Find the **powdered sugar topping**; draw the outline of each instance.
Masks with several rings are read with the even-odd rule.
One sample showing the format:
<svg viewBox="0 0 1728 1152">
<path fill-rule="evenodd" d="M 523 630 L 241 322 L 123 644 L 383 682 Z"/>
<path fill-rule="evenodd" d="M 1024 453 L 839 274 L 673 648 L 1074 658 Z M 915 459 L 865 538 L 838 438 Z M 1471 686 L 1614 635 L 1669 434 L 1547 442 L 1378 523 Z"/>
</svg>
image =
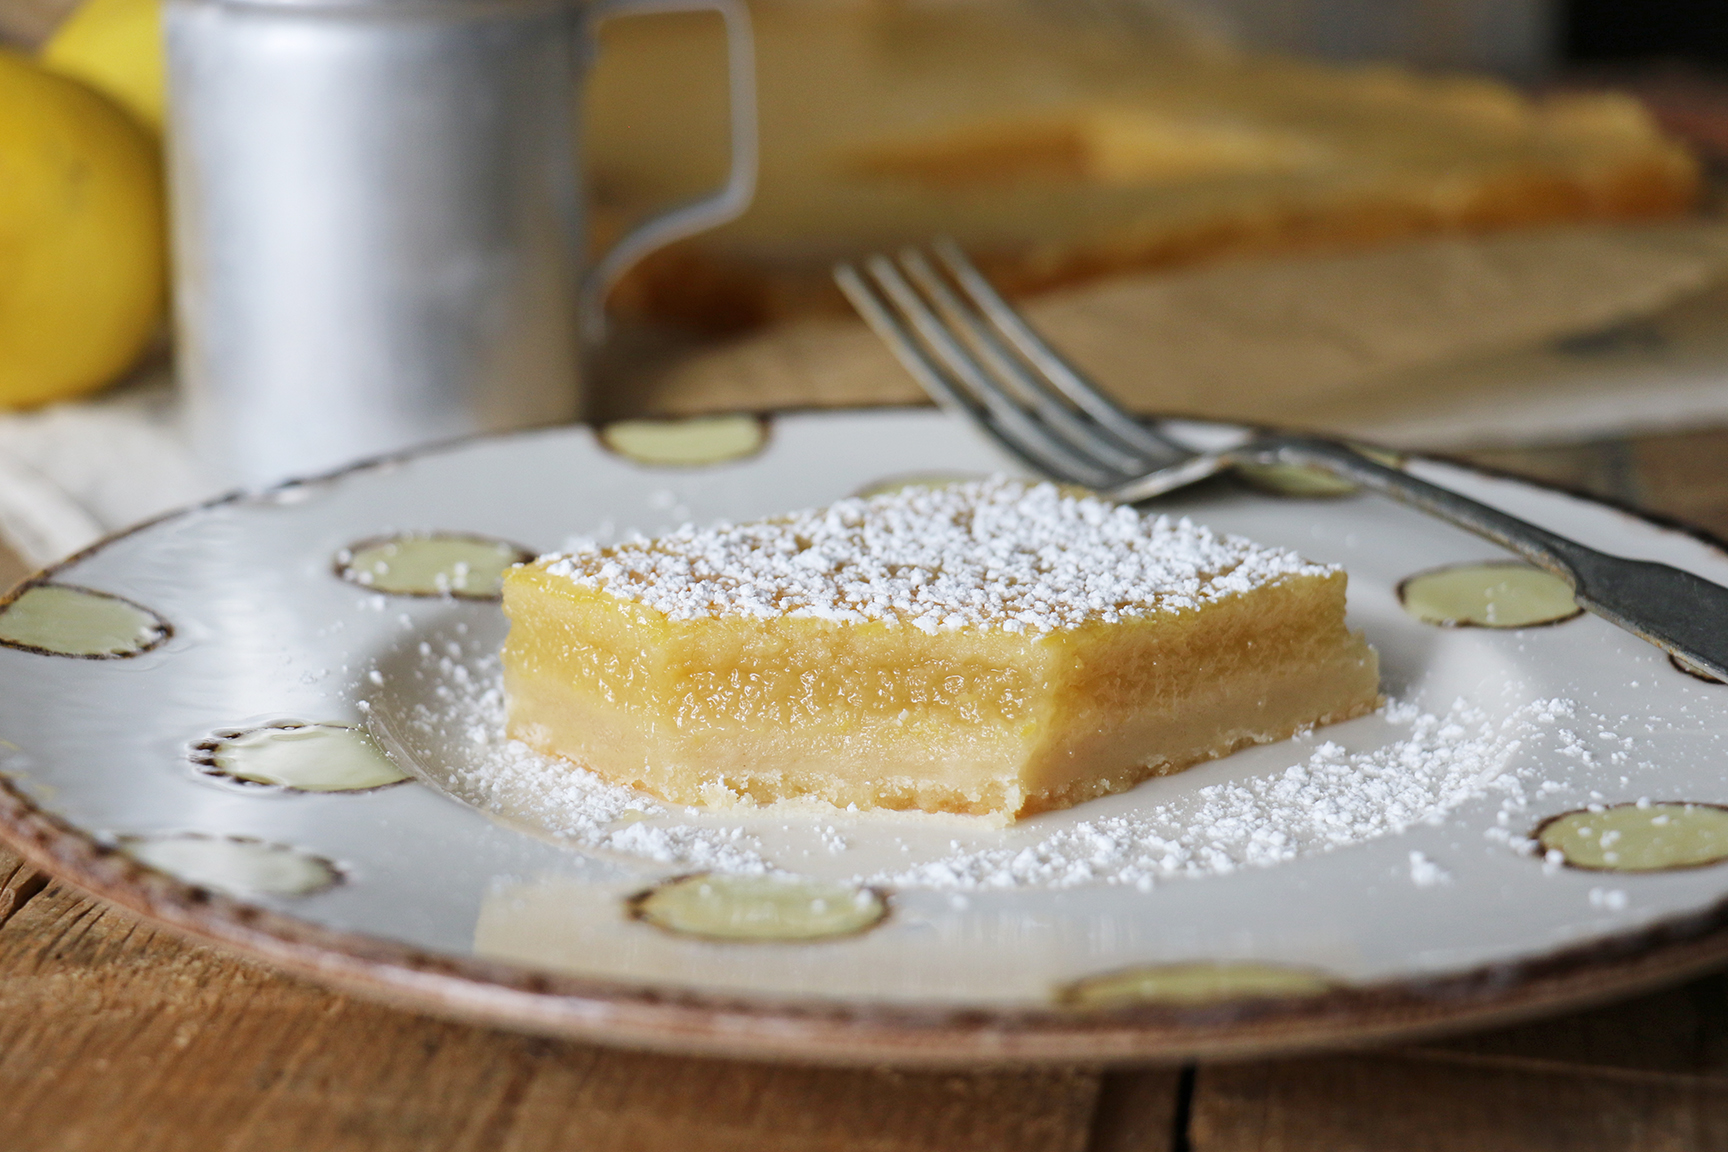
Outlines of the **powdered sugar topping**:
<svg viewBox="0 0 1728 1152">
<path fill-rule="evenodd" d="M 1150 518 L 1100 499 L 1000 476 L 942 488 L 914 488 L 763 521 L 683 528 L 666 536 L 578 550 L 549 558 L 546 571 L 658 610 L 676 621 L 730 615 L 906 623 L 928 632 L 970 627 L 1036 634 L 1089 623 L 1192 610 L 1290 576 L 1329 574 L 1334 567 L 1310 563 L 1286 549 L 1263 546 L 1180 519 Z"/>
</svg>

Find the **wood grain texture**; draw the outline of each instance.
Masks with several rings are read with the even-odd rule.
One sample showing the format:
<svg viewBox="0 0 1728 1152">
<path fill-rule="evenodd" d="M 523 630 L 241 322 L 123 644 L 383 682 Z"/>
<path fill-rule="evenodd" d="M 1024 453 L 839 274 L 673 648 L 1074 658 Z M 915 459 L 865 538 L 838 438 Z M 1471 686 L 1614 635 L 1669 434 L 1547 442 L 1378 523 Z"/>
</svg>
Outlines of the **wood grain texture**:
<svg viewBox="0 0 1728 1152">
<path fill-rule="evenodd" d="M 1634 444 L 1620 439 L 1539 448 L 1480 450 L 1461 454 L 1462 458 L 1478 465 L 1626 504 L 1639 504 L 1644 487 L 1637 472 Z"/>
<path fill-rule="evenodd" d="M 1635 1072 L 1667 1073 L 1728 1078 L 1728 973 L 1718 973 L 1602 1007 L 1490 1031 L 1446 1039 L 1419 1046 L 1425 1051 L 1517 1067 L 1578 1067 Z"/>
<path fill-rule="evenodd" d="M 17 908 L 0 926 L 0 1145 L 8 1152 L 99 1152 L 290 1149 L 300 1152 L 532 1152 L 683 1149 L 863 1152 L 1083 1152 L 1097 1095 L 1097 1074 L 1081 1071 L 938 1074 L 818 1069 L 660 1056 L 526 1037 L 404 1013 L 333 994 L 159 931 L 53 882 L 45 886 L 8 855 L 0 860 L 0 909 Z"/>
<path fill-rule="evenodd" d="M 4 926 L 26 903 L 46 886 L 47 877 L 28 866 L 18 857 L 0 848 L 0 929 Z"/>
<path fill-rule="evenodd" d="M 1628 444 L 1631 470 L 1639 487 L 1633 498 L 1644 507 L 1690 522 L 1728 538 L 1728 431 L 1715 429 L 1676 433 L 1658 437 L 1645 437 Z"/>
<path fill-rule="evenodd" d="M 1710 1077 L 1598 1070 L 1431 1054 L 1378 1054 L 1200 1069 L 1189 1136 L 1193 1152 L 1602 1152 L 1714 1152 L 1728 1146 L 1728 1081 Z"/>
<path fill-rule="evenodd" d="M 1117 1069 L 1105 1073 L 1101 1079 L 1087 1152 L 1177 1152 L 1188 1125 L 1185 1103 L 1192 1088 L 1193 1073 L 1167 1068 Z"/>
<path fill-rule="evenodd" d="M 1461 454 L 1463 460 L 1588 493 L 1678 520 L 1728 540 L 1728 428 L 1708 428 L 1548 447 L 1486 450 Z"/>
</svg>

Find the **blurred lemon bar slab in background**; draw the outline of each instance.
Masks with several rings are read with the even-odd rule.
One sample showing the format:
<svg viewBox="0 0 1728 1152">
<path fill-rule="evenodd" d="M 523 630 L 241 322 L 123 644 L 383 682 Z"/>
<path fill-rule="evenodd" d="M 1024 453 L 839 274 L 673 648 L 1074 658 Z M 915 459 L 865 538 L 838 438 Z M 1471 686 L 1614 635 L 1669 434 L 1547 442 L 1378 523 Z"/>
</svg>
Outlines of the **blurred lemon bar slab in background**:
<svg viewBox="0 0 1728 1152">
<path fill-rule="evenodd" d="M 1232 253 L 1351 247 L 1438 231 L 1482 231 L 1547 222 L 1668 217 L 1689 211 L 1699 197 L 1699 169 L 1687 150 L 1660 135 L 1636 100 L 1607 93 L 1528 97 L 1493 79 L 1419 74 L 1390 66 L 1336 66 L 1232 49 L 1172 26 L 1133 31 L 1038 15 L 1011 4 L 755 1 L 762 135 L 761 181 L 754 205 L 740 220 L 651 257 L 622 287 L 620 303 L 640 314 L 733 331 L 834 303 L 825 276 L 833 258 L 944 234 L 955 236 L 1000 284 L 1025 292 L 1115 271 L 1193 263 Z M 717 25 L 693 15 L 610 23 L 590 92 L 590 163 L 614 226 L 646 205 L 693 196 L 722 178 L 723 59 Z"/>
<path fill-rule="evenodd" d="M 762 149 L 757 199 L 743 218 L 654 255 L 624 281 L 616 300 L 623 310 L 712 332 L 738 331 L 787 316 L 842 307 L 826 278 L 833 259 L 946 233 L 959 239 L 1000 285 L 1021 293 L 1120 271 L 1198 263 L 1231 254 L 1361 247 L 1434 232 L 1477 232 L 1542 223 L 1659 218 L 1687 213 L 1700 197 L 1699 166 L 1683 146 L 1662 136 L 1636 100 L 1606 92 L 1532 98 L 1488 77 L 1419 74 L 1390 65 L 1340 66 L 1231 48 L 1178 21 L 1144 17 L 1131 25 L 1056 16 L 1010 0 L 753 0 Z M 653 206 L 691 198 L 722 182 L 727 166 L 725 55 L 718 21 L 706 14 L 609 21 L 588 90 L 585 151 L 602 241 Z M 148 126 L 160 126 L 164 99 L 158 0 L 86 0 L 60 28 L 43 52 L 43 62 L 104 92 Z"/>
</svg>

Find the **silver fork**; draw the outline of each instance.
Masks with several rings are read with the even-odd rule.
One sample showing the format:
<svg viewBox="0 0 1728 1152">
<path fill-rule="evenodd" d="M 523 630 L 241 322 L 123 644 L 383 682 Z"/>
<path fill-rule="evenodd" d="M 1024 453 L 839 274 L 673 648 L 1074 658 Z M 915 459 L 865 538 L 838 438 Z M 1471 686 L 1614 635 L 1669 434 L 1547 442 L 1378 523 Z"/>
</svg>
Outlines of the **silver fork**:
<svg viewBox="0 0 1728 1152">
<path fill-rule="evenodd" d="M 1297 434 L 1243 432 L 1217 450 L 1197 450 L 1172 422 L 1142 422 L 1125 412 L 1044 341 L 992 287 L 952 241 L 937 240 L 928 254 L 915 248 L 834 266 L 835 282 L 935 401 L 973 421 L 1003 448 L 1041 474 L 1094 489 L 1115 502 L 1136 503 L 1176 490 L 1240 464 L 1282 464 L 1316 468 L 1413 506 L 1501 545 L 1569 583 L 1578 604 L 1719 679 L 1728 680 L 1728 589 L 1671 566 L 1606 554 L 1416 477 L 1340 442 Z"/>
</svg>

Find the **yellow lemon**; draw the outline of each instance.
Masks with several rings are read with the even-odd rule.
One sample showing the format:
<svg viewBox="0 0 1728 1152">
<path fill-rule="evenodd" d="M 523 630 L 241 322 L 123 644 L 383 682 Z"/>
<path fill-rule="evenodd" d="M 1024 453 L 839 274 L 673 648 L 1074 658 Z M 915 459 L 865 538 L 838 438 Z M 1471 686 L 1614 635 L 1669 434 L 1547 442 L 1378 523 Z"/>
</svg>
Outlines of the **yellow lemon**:
<svg viewBox="0 0 1728 1152">
<path fill-rule="evenodd" d="M 166 302 L 166 220 L 159 148 L 148 132 L 106 98 L 74 80 L 47 71 L 20 55 L 0 48 L 0 408 L 30 405 L 78 394 L 111 381 L 137 359 L 158 327 Z"/>
<path fill-rule="evenodd" d="M 48 67 L 81 80 L 114 100 L 159 133 L 165 118 L 165 77 L 159 0 L 85 0 L 60 27 L 41 53 L 41 61 Z"/>
</svg>

